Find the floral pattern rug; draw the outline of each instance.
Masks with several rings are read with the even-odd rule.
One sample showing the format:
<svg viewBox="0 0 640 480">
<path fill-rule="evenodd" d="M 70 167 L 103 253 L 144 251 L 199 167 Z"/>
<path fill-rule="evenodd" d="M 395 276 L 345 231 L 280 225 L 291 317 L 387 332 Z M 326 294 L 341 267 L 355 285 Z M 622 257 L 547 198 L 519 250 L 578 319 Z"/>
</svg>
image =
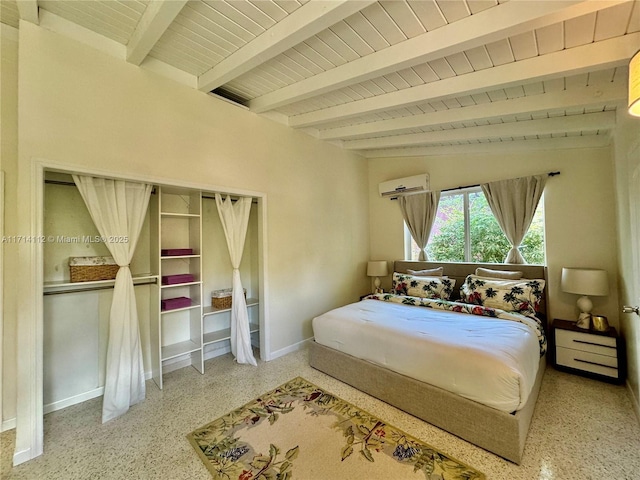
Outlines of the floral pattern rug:
<svg viewBox="0 0 640 480">
<path fill-rule="evenodd" d="M 377 479 L 479 480 L 485 478 L 484 474 L 452 458 L 421 441 L 408 435 L 367 412 L 298 377 L 190 433 L 187 437 L 215 479 L 227 480 L 348 479 L 360 478 Z"/>
</svg>

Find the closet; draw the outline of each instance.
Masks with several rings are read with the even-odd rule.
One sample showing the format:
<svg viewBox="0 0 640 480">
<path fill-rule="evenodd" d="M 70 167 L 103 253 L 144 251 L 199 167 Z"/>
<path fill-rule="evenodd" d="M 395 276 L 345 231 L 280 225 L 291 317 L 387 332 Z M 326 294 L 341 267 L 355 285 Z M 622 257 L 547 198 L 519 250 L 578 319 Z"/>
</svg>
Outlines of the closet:
<svg viewBox="0 0 640 480">
<path fill-rule="evenodd" d="M 155 186 L 131 266 L 134 282 L 146 379 L 153 378 L 159 388 L 167 387 L 162 377 L 170 371 L 190 365 L 203 374 L 206 360 L 230 351 L 230 309 L 212 308 L 212 291 L 231 287 L 232 269 L 225 239 L 214 199 L 216 192 L 161 185 Z M 43 306 L 44 337 L 43 348 L 44 379 L 43 392 L 45 414 L 103 394 L 109 316 L 114 280 L 69 282 L 69 257 L 110 256 L 107 247 L 97 239 L 99 234 L 70 175 L 48 172 L 45 176 L 43 250 L 44 265 Z M 254 347 L 260 347 L 260 315 L 258 296 L 259 286 L 258 205 L 253 203 L 240 273 L 246 294 Z"/>
</svg>

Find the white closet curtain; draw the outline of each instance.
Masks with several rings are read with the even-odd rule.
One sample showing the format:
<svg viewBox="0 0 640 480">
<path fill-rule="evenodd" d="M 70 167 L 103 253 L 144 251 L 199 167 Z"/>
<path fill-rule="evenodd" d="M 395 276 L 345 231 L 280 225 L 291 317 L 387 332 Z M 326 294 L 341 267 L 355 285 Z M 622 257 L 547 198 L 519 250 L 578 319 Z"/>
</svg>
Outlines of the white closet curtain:
<svg viewBox="0 0 640 480">
<path fill-rule="evenodd" d="M 103 423 L 124 414 L 131 406 L 145 399 L 145 379 L 134 288 L 133 281 L 129 265 L 135 250 L 149 202 L 152 186 L 138 183 L 73 175 L 74 180 L 101 236 L 105 238 L 105 244 L 120 267 L 116 276 L 110 315 L 102 419 Z M 119 240 L 128 237 L 128 242 Z M 110 237 L 116 241 L 109 241 Z"/>
<path fill-rule="evenodd" d="M 225 201 L 220 194 L 216 194 L 215 199 L 219 215 L 221 220 L 227 243 L 233 270 L 231 322 L 231 350 L 238 363 L 258 366 L 252 352 L 248 312 L 239 270 L 243 253 L 252 199 L 247 197 L 241 197 L 234 204 L 228 195 Z"/>
<path fill-rule="evenodd" d="M 428 257 L 425 251 L 433 224 L 435 219 L 440 197 L 440 191 L 432 191 L 430 192 L 398 197 L 400 207 L 403 217 L 412 237 L 420 249 L 419 261 L 427 261 Z"/>
<path fill-rule="evenodd" d="M 536 209 L 544 189 L 548 175 L 535 176 L 518 178 L 493 182 L 481 185 L 484 194 L 493 213 L 506 237 L 512 246 L 505 259 L 504 263 L 525 264 L 526 260 L 518 249 L 531 224 Z"/>
</svg>

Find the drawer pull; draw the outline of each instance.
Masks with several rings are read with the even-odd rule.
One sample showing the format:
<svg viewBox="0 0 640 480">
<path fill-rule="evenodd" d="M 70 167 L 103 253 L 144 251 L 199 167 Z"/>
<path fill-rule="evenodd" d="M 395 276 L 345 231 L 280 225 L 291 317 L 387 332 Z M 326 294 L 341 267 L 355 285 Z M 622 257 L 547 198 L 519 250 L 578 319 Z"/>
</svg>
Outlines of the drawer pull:
<svg viewBox="0 0 640 480">
<path fill-rule="evenodd" d="M 576 343 L 591 345 L 609 348 L 615 349 L 616 348 L 609 345 L 605 345 L 598 343 L 591 342 L 580 340 L 573 339 L 572 341 Z"/>
<path fill-rule="evenodd" d="M 574 361 L 588 364 L 595 365 L 602 367 L 609 368 L 613 370 L 617 370 L 617 368 L 606 365 L 600 364 L 601 363 L 592 362 L 576 358 L 573 358 Z"/>
</svg>

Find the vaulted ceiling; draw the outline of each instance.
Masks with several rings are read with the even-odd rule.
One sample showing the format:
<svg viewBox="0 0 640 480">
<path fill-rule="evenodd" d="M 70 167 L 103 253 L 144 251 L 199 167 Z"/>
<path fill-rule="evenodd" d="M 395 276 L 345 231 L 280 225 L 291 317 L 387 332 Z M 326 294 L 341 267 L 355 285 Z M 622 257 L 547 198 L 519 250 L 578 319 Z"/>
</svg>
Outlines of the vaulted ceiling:
<svg viewBox="0 0 640 480">
<path fill-rule="evenodd" d="M 627 95 L 628 60 L 640 47 L 640 0 L 383 0 L 83 0 L 1 0 L 0 21 L 19 29 L 20 19 L 81 38 L 95 37 L 119 47 L 125 61 L 165 74 L 203 92 L 220 95 L 249 110 L 371 158 L 478 151 L 488 148 L 563 148 L 608 145 L 617 107 L 624 108 Z"/>
</svg>

